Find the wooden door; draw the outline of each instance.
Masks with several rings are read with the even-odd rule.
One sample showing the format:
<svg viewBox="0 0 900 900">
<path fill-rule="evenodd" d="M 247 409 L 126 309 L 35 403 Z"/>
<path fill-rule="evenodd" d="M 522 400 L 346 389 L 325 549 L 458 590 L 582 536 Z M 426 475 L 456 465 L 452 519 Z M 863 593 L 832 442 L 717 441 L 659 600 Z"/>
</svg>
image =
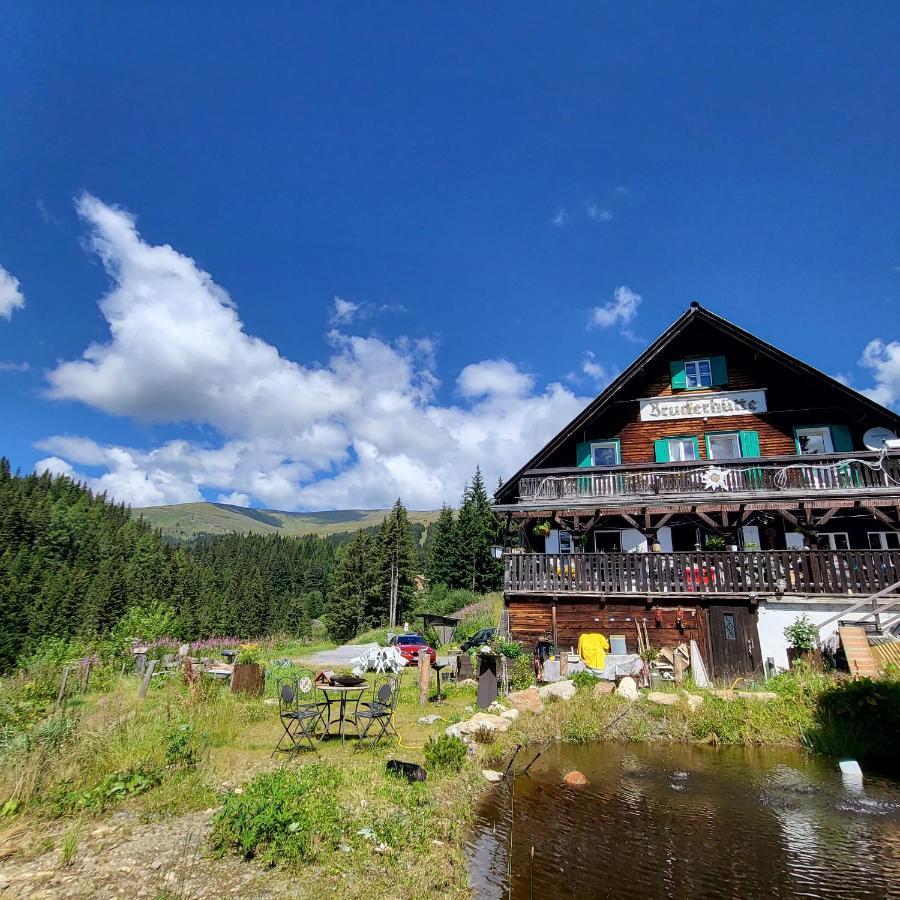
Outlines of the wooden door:
<svg viewBox="0 0 900 900">
<path fill-rule="evenodd" d="M 761 658 L 755 613 L 750 612 L 747 607 L 714 605 L 708 609 L 708 628 L 712 676 L 718 679 L 729 680 L 740 676 L 753 674 L 761 669 Z"/>
</svg>

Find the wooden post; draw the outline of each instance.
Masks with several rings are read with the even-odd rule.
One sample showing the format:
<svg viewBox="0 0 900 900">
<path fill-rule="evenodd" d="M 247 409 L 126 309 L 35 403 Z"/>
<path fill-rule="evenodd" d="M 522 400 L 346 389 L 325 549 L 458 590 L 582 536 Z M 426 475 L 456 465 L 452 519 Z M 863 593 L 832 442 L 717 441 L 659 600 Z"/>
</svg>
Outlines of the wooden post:
<svg viewBox="0 0 900 900">
<path fill-rule="evenodd" d="M 419 667 L 420 707 L 425 707 L 427 703 L 430 690 L 430 657 L 428 653 L 420 650 L 419 657 Z"/>
<path fill-rule="evenodd" d="M 557 616 L 556 599 L 554 598 L 552 606 L 552 630 L 554 647 L 554 651 L 557 655 L 561 652 L 558 645 L 557 624 Z"/>
<path fill-rule="evenodd" d="M 151 679 L 156 666 L 156 660 L 151 660 L 148 665 L 139 689 L 139 698 L 144 699 L 148 691 Z"/>
<path fill-rule="evenodd" d="M 86 693 L 89 685 L 89 680 L 92 667 L 92 661 L 89 659 L 82 669 L 81 678 L 80 689 L 82 693 Z"/>
<path fill-rule="evenodd" d="M 684 677 L 684 661 L 680 652 L 676 650 L 673 661 L 674 669 L 674 675 L 675 683 L 679 685 L 683 683 Z"/>
<path fill-rule="evenodd" d="M 70 672 L 70 667 L 65 667 L 62 674 L 60 687 L 57 698 L 56 705 L 59 708 L 64 702 L 67 683 Z"/>
</svg>

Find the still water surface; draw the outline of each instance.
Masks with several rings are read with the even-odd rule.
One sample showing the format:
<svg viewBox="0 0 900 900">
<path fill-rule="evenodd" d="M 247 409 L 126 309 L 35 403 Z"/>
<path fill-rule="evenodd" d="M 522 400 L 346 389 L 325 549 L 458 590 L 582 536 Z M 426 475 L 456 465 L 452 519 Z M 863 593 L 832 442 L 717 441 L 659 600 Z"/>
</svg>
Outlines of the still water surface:
<svg viewBox="0 0 900 900">
<path fill-rule="evenodd" d="M 513 786 L 499 784 L 481 802 L 468 849 L 472 886 L 478 898 L 639 898 L 766 897 L 793 898 L 900 898 L 900 783 L 868 776 L 861 788 L 843 784 L 835 761 L 790 751 L 715 750 L 695 747 L 602 744 L 598 745 L 559 745 L 547 750 L 527 775 L 516 778 Z M 562 785 L 562 775 L 574 768 L 588 776 L 591 785 L 577 789 Z M 518 761 L 524 765 L 534 754 L 523 750 Z M 512 860 L 511 894 L 507 865 Z"/>
</svg>

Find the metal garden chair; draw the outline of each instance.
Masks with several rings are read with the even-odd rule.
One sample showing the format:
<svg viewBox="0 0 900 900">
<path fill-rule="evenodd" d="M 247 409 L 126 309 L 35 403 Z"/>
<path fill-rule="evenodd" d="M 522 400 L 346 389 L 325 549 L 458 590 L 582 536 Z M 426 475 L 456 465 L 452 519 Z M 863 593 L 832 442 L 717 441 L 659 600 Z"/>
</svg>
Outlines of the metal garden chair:
<svg viewBox="0 0 900 900">
<path fill-rule="evenodd" d="M 395 676 L 388 676 L 377 679 L 374 683 L 371 702 L 363 703 L 355 715 L 358 730 L 361 722 L 365 724 L 360 733 L 360 746 L 364 742 L 373 726 L 378 725 L 378 730 L 371 740 L 373 747 L 377 745 L 383 737 L 391 735 L 398 736 L 393 720 L 400 689 L 400 679 Z"/>
<path fill-rule="evenodd" d="M 286 752 L 295 752 L 300 750 L 304 740 L 314 751 L 319 752 L 314 738 L 317 725 L 321 722 L 324 727 L 323 704 L 315 700 L 315 687 L 311 677 L 305 676 L 298 679 L 281 679 L 277 682 L 280 720 L 284 731 L 272 755 L 279 751 Z M 290 745 L 282 747 L 286 740 Z"/>
</svg>

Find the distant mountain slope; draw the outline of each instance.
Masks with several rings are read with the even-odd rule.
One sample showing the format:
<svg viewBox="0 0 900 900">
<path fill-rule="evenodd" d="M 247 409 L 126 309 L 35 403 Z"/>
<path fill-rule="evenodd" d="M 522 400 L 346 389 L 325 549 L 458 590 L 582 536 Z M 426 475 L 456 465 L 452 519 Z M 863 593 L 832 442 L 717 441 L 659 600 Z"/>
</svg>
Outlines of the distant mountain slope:
<svg viewBox="0 0 900 900">
<path fill-rule="evenodd" d="M 201 502 L 134 509 L 133 516 L 141 516 L 169 536 L 179 539 L 189 539 L 200 534 L 254 533 L 263 534 L 279 533 L 286 536 L 300 536 L 310 534 L 322 536 L 338 532 L 353 531 L 366 527 L 380 525 L 388 510 L 348 510 L 296 513 L 246 508 L 224 504 Z M 410 522 L 430 523 L 437 519 L 440 511 L 409 511 Z"/>
</svg>

